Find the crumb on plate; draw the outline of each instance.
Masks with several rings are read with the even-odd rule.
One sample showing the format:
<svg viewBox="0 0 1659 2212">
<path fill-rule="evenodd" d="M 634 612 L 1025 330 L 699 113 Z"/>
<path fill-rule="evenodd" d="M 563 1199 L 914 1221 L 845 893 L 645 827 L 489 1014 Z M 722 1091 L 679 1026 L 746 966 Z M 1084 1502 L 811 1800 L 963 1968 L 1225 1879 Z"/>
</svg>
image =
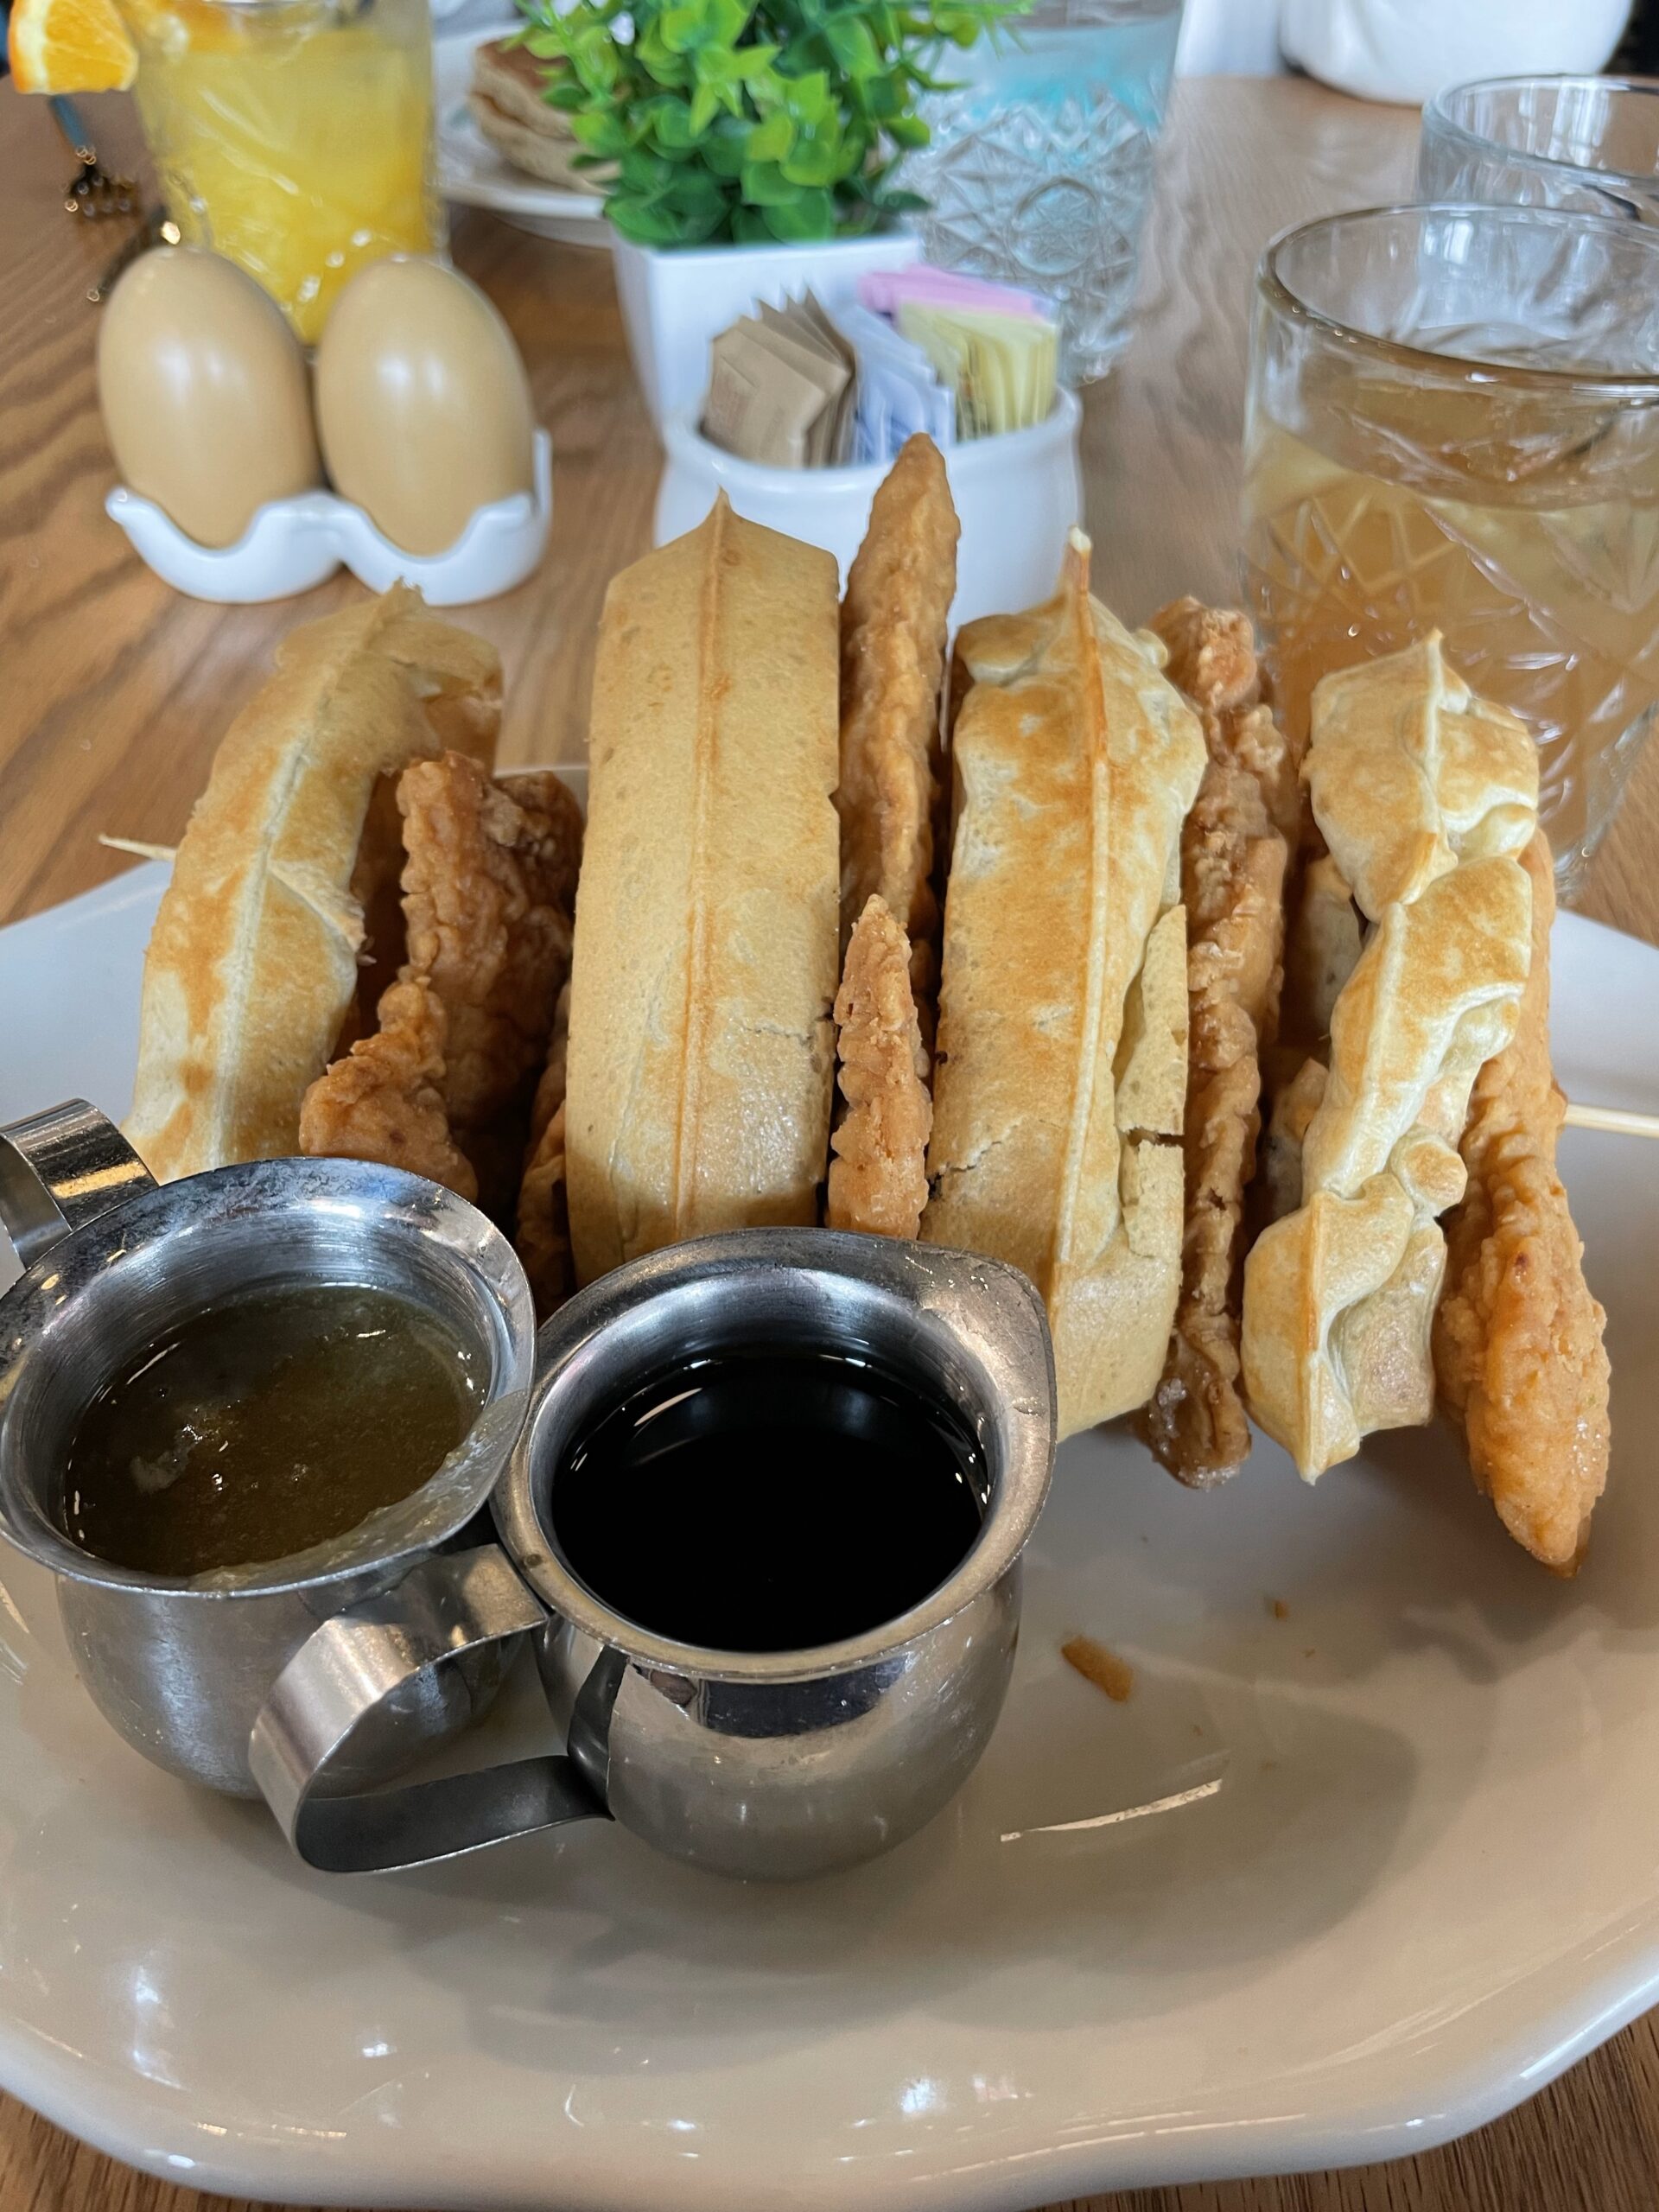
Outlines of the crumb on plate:
<svg viewBox="0 0 1659 2212">
<path fill-rule="evenodd" d="M 1135 1668 L 1089 1636 L 1077 1634 L 1061 1644 L 1061 1654 L 1070 1666 L 1115 1702 L 1125 1702 L 1134 1691 Z"/>
</svg>

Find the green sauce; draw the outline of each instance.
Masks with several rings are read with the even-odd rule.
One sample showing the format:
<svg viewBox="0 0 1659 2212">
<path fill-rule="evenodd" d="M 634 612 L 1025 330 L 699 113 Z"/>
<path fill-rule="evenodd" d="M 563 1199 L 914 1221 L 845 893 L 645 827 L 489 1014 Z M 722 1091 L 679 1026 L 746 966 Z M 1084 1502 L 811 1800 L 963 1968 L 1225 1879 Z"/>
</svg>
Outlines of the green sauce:
<svg viewBox="0 0 1659 2212">
<path fill-rule="evenodd" d="M 483 1366 L 416 1306 L 385 1292 L 355 1285 L 310 1285 L 264 1289 L 191 1318 L 143 1350 L 107 1381 L 82 1417 L 70 1446 L 61 1517 L 67 1535 L 92 1555 L 138 1571 L 175 1578 L 284 1558 L 350 1530 L 373 1511 L 404 1499 L 430 1477 L 469 1431 L 482 1401 Z"/>
</svg>

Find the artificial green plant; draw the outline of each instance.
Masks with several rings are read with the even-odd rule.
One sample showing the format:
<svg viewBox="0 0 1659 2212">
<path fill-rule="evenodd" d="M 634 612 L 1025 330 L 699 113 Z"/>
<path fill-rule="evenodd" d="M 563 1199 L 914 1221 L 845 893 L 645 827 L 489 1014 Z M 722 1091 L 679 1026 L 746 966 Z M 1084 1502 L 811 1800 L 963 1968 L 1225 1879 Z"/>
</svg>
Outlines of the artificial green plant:
<svg viewBox="0 0 1659 2212">
<path fill-rule="evenodd" d="M 928 143 L 918 96 L 943 87 L 932 68 L 944 47 L 967 48 L 1003 18 L 1023 12 L 1031 0 L 580 0 L 560 13 L 551 0 L 519 0 L 530 21 L 523 41 L 550 67 L 547 98 L 568 115 L 585 165 L 600 172 L 608 215 L 624 238 L 658 248 L 710 242 L 808 242 L 865 232 L 924 202 L 895 187 L 893 172 L 906 151 Z"/>
</svg>

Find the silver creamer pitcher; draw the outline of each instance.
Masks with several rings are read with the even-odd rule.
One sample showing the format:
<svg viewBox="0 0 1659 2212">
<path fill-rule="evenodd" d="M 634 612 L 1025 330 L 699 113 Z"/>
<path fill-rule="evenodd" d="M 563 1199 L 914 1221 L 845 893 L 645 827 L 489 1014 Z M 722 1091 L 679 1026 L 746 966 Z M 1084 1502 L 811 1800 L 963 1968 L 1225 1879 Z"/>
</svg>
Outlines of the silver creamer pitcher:
<svg viewBox="0 0 1659 2212">
<path fill-rule="evenodd" d="M 476 1209 L 423 1179 L 359 1162 L 292 1160 L 246 1163 L 158 1187 L 112 1124 L 81 1101 L 0 1129 L 0 1215 L 26 1271 L 0 1302 L 0 1534 L 54 1574 L 64 1626 L 80 1678 L 106 1719 L 139 1751 L 177 1775 L 235 1795 L 257 1795 L 248 1758 L 252 1725 L 283 1668 L 330 1617 L 397 1600 L 432 1643 L 448 1637 L 457 1662 L 414 1678 L 358 1732 L 333 1786 L 362 1788 L 397 1770 L 480 1712 L 498 1687 L 513 1636 L 540 1622 L 540 1609 L 499 1562 L 441 1551 L 487 1499 L 523 1422 L 531 1379 L 534 1322 L 527 1285 L 511 1246 Z M 413 1495 L 321 1547 L 273 1563 L 180 1580 L 145 1574 L 91 1556 L 64 1533 L 60 1493 L 68 1448 L 79 1419 L 109 1376 L 170 1327 L 233 1293 L 298 1281 L 369 1284 L 416 1302 L 476 1357 L 487 1382 L 474 1427 L 442 1466 Z M 496 1637 L 455 1627 L 456 1617 L 480 1608 Z"/>
<path fill-rule="evenodd" d="M 445 1856 L 537 1828 L 608 1814 L 657 1848 L 723 1875 L 779 1880 L 816 1874 L 872 1857 L 912 1833 L 944 1807 L 980 1758 L 1002 1706 L 1018 1639 L 1021 1555 L 1051 1478 L 1056 1423 L 1052 1356 L 1041 1300 L 1023 1274 L 990 1259 L 917 1243 L 812 1229 L 761 1228 L 708 1237 L 639 1258 L 586 1287 L 542 1328 L 531 1409 L 492 1505 L 506 1555 L 549 1611 L 534 1643 L 550 1711 L 567 1738 L 567 1753 L 365 1797 L 321 1795 L 336 1757 L 397 1678 L 390 1651 L 351 1617 L 333 1624 L 290 1662 L 255 1728 L 253 1768 L 284 1830 L 309 1862 L 345 1872 Z M 589 1590 L 557 1536 L 557 1484 L 573 1445 L 599 1416 L 646 1382 L 704 1357 L 767 1346 L 864 1357 L 967 1426 L 979 1443 L 980 1532 L 955 1571 L 894 1618 L 842 1643 L 806 1649 L 728 1652 L 677 1643 L 623 1615 Z M 851 1467 L 843 1504 L 872 1548 L 884 1542 L 884 1504 Z M 639 1543 L 662 1541 L 642 1515 Z M 431 1654 L 409 1645 L 410 1672 Z"/>
</svg>

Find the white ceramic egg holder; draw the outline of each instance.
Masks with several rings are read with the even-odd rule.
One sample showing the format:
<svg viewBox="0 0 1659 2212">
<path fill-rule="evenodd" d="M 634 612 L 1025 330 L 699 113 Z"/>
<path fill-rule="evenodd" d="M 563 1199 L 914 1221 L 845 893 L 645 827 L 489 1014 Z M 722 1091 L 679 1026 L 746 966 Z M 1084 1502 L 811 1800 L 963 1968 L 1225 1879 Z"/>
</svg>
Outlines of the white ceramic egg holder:
<svg viewBox="0 0 1659 2212">
<path fill-rule="evenodd" d="M 536 569 L 546 547 L 552 512 L 550 435 L 537 428 L 533 439 L 532 487 L 475 510 L 458 539 L 441 554 L 417 556 L 397 548 L 381 534 L 363 508 L 321 488 L 261 506 L 240 540 L 224 550 L 205 547 L 187 537 L 157 505 L 120 486 L 109 493 L 105 510 L 152 570 L 181 593 L 213 602 L 251 603 L 289 597 L 319 584 L 342 565 L 377 593 L 400 581 L 420 588 L 429 606 L 450 606 L 486 600 L 513 588 Z"/>
</svg>

